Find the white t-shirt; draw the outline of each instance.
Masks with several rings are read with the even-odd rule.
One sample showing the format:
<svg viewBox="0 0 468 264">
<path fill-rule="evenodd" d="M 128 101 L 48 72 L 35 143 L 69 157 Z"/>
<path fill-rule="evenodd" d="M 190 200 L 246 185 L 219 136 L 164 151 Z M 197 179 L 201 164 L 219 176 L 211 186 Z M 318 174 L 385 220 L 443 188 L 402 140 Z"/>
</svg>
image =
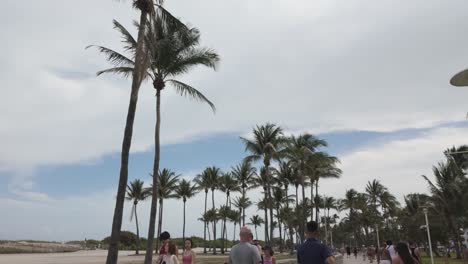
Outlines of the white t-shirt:
<svg viewBox="0 0 468 264">
<path fill-rule="evenodd" d="M 393 245 L 389 245 L 391 246 L 387 246 L 387 250 L 388 250 L 391 258 L 393 261 L 394 256 L 395 258 L 397 254 L 395 249 Z"/>
</svg>

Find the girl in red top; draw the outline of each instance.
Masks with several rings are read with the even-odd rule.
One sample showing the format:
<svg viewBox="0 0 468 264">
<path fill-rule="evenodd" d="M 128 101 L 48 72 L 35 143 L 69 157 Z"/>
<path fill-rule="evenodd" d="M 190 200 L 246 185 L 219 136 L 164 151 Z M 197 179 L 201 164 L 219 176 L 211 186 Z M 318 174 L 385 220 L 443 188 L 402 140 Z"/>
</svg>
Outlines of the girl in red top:
<svg viewBox="0 0 468 264">
<path fill-rule="evenodd" d="M 183 264 L 195 264 L 196 253 L 192 250 L 193 245 L 193 241 L 189 238 L 188 237 L 185 241 L 185 246 L 182 259 Z"/>
</svg>

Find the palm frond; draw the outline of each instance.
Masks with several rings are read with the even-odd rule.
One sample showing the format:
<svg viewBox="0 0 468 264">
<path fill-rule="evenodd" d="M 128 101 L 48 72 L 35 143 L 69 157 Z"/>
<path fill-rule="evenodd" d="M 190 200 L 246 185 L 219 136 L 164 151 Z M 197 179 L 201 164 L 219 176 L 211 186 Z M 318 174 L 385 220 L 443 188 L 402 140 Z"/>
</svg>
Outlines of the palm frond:
<svg viewBox="0 0 468 264">
<path fill-rule="evenodd" d="M 133 70 L 135 70 L 131 67 L 113 67 L 115 68 L 110 68 L 102 70 L 97 72 L 96 75 L 99 76 L 106 73 L 119 74 L 126 78 L 130 77 L 133 73 Z"/>
<path fill-rule="evenodd" d="M 216 110 L 216 108 L 214 104 L 199 91 L 191 86 L 184 83 L 176 80 L 170 79 L 171 80 L 167 80 L 167 82 L 171 83 L 175 88 L 177 92 L 178 93 L 183 96 L 187 96 L 194 100 L 207 103 L 212 109 L 214 113 Z"/>
<path fill-rule="evenodd" d="M 131 50 L 136 50 L 137 46 L 137 42 L 126 28 L 116 20 L 114 18 L 113 22 L 114 26 L 114 29 L 118 30 L 121 33 L 122 37 L 122 41 L 125 45 L 124 44 L 124 48 L 126 51 Z"/>
<path fill-rule="evenodd" d="M 86 47 L 86 49 L 91 48 L 95 48 L 100 52 L 104 54 L 107 58 L 107 60 L 116 66 L 130 66 L 134 65 L 134 61 L 130 59 L 124 55 L 118 52 L 106 47 L 97 45 L 90 45 Z"/>
<path fill-rule="evenodd" d="M 199 65 L 203 65 L 210 68 L 216 70 L 217 65 L 220 60 L 219 55 L 215 53 L 212 49 L 204 48 L 191 48 L 184 51 L 179 58 L 175 61 L 165 70 L 165 74 L 172 76 L 188 72 L 192 68 Z"/>
</svg>

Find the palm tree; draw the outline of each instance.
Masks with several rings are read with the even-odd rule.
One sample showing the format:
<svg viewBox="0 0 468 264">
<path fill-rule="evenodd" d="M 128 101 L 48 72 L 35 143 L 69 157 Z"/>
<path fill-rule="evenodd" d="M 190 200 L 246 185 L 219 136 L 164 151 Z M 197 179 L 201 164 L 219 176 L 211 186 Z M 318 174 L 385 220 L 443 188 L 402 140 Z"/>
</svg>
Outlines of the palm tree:
<svg viewBox="0 0 468 264">
<path fill-rule="evenodd" d="M 245 150 L 251 153 L 246 159 L 254 161 L 263 160 L 263 164 L 265 168 L 266 178 L 271 178 L 269 171 L 272 159 L 277 159 L 281 156 L 282 148 L 285 144 L 286 141 L 283 135 L 282 129 L 277 125 L 270 123 L 266 123 L 265 125 L 257 126 L 253 131 L 253 138 L 252 140 L 240 137 L 245 146 Z M 271 226 L 269 237 L 268 234 L 268 220 L 266 217 L 265 220 L 266 243 L 273 239 L 273 232 L 274 230 Z M 271 199 L 271 182 L 269 179 L 265 195 L 267 200 Z M 270 207 L 270 221 L 273 221 L 273 209 Z"/>
<path fill-rule="evenodd" d="M 367 196 L 369 202 L 373 205 L 376 210 L 378 205 L 379 199 L 386 189 L 380 182 L 379 180 L 374 179 L 371 183 L 370 180 L 367 184 L 366 189 L 366 198 Z"/>
<path fill-rule="evenodd" d="M 132 220 L 133 216 L 135 217 L 137 241 L 136 254 L 137 256 L 139 253 L 140 241 L 139 230 L 139 226 L 137 212 L 137 205 L 139 202 L 144 200 L 148 198 L 151 194 L 148 190 L 148 189 L 143 187 L 144 183 L 144 182 L 138 179 L 136 179 L 130 183 L 127 187 L 127 194 L 126 199 L 130 201 L 133 201 L 132 213 L 131 214 L 130 220 Z"/>
<path fill-rule="evenodd" d="M 256 170 L 251 164 L 251 161 L 247 160 L 243 160 L 242 162 L 235 167 L 232 168 L 232 174 L 236 180 L 240 183 L 242 190 L 242 197 L 246 197 L 246 190 L 252 186 L 255 180 Z M 242 225 L 245 225 L 245 208 L 244 208 L 241 213 L 242 213 Z"/>
<path fill-rule="evenodd" d="M 174 78 L 186 73 L 195 67 L 201 65 L 215 69 L 220 57 L 213 50 L 199 47 L 200 37 L 199 31 L 195 28 L 188 28 L 182 24 L 168 23 L 164 13 L 156 12 L 150 21 L 146 23 L 145 43 L 147 48 L 146 58 L 148 62 L 144 77 L 150 79 L 156 92 L 156 116 L 155 139 L 155 152 L 153 170 L 155 176 L 159 170 L 160 152 L 161 101 L 161 93 L 168 83 L 177 93 L 183 96 L 187 96 L 195 100 L 207 103 L 215 111 L 214 104 L 206 98 L 203 94 L 193 87 Z M 135 61 L 125 57 L 120 60 L 115 62 L 116 67 L 99 72 L 102 73 L 117 73 L 127 76 L 134 71 L 135 65 Z M 153 198 L 150 216 L 150 231 L 152 223 L 156 216 L 156 203 L 153 204 Z M 134 41 L 128 41 L 128 38 L 134 39 L 128 33 L 127 42 L 134 43 Z M 156 191 L 157 179 L 152 183 Z M 109 49 L 108 50 L 109 54 L 113 52 L 119 55 L 121 55 Z M 134 51 L 133 46 L 129 46 L 130 51 Z"/>
<path fill-rule="evenodd" d="M 237 241 L 236 240 L 236 227 L 239 222 L 240 225 L 241 220 L 240 220 L 242 216 L 240 210 L 231 210 L 228 218 L 232 223 L 233 221 L 234 226 L 233 235 L 233 242 Z"/>
<path fill-rule="evenodd" d="M 240 191 L 241 189 L 239 185 L 239 182 L 229 173 L 225 173 L 219 180 L 219 190 L 226 193 L 226 208 L 230 208 L 229 204 L 231 192 L 236 191 Z M 226 231 L 226 223 L 228 215 L 229 214 L 222 214 L 224 215 L 222 225 L 221 235 L 224 239 Z M 223 238 L 222 242 L 221 253 L 224 254 L 225 246 L 225 242 Z"/>
<path fill-rule="evenodd" d="M 335 209 L 337 206 L 337 201 L 332 197 L 325 196 L 324 198 L 323 196 L 323 207 L 327 210 L 327 214 L 325 218 L 326 222 L 325 223 L 325 242 L 327 245 L 328 239 L 328 221 L 329 217 L 330 209 Z"/>
<path fill-rule="evenodd" d="M 195 178 L 195 181 L 199 187 L 200 188 L 205 190 L 205 214 L 207 211 L 207 199 L 208 191 L 211 190 L 212 192 L 212 210 L 215 210 L 214 193 L 214 192 L 218 187 L 219 189 L 219 183 L 221 175 L 221 170 L 218 168 L 214 166 L 210 167 L 208 167 L 199 175 Z M 215 241 L 216 239 L 216 225 L 213 225 L 213 237 Z M 216 254 L 216 248 L 213 249 L 213 254 Z M 205 236 L 205 241 L 206 239 L 206 234 Z M 208 227 L 207 225 L 206 228 Z"/>
<path fill-rule="evenodd" d="M 253 225 L 254 225 L 255 230 L 256 240 L 258 240 L 258 238 L 257 227 L 262 225 L 264 222 L 264 220 L 258 215 L 253 215 L 250 219 L 250 224 Z"/>
<path fill-rule="evenodd" d="M 268 194 L 268 186 L 272 186 L 273 180 L 270 176 L 269 178 L 269 174 L 267 171 L 272 169 L 270 169 L 264 166 L 263 165 L 260 169 L 260 175 L 259 173 L 255 179 L 255 181 L 256 185 L 261 186 L 262 186 L 264 195 L 264 197 L 261 201 L 261 202 L 263 206 L 259 207 L 259 210 L 264 210 L 264 216 L 267 221 L 264 222 L 266 227 L 268 223 L 268 209 L 272 208 L 269 204 L 270 199 L 267 194 Z M 265 241 L 267 244 L 270 240 L 271 241 L 269 238 L 268 228 L 265 228 Z M 273 218 L 270 218 L 270 221 L 273 221 Z"/>
<path fill-rule="evenodd" d="M 125 196 L 128 178 L 128 169 L 129 155 L 133 131 L 133 127 L 135 116 L 139 90 L 142 81 L 144 77 L 146 66 L 145 59 L 146 49 L 144 40 L 145 32 L 145 26 L 148 15 L 154 12 L 153 0 L 133 0 L 133 6 L 140 11 L 140 25 L 138 28 L 138 35 L 137 42 L 133 43 L 135 51 L 135 66 L 132 75 L 132 80 L 131 93 L 123 139 L 121 155 L 121 161 L 117 194 L 116 204 L 113 218 L 112 229 L 106 262 L 106 264 L 116 264 L 118 259 L 118 245 L 120 240 L 120 236 L 122 221 Z M 113 61 L 117 59 L 118 61 L 118 57 L 109 55 L 108 60 Z M 158 3 L 162 4 L 162 0 L 159 0 Z M 104 48 L 102 51 L 106 53 Z"/>
<path fill-rule="evenodd" d="M 282 226 L 282 219 L 280 214 L 280 210 L 283 208 L 283 204 L 289 204 L 289 202 L 293 199 L 290 197 L 286 196 L 287 192 L 283 189 L 280 187 L 274 187 L 273 192 L 273 196 L 272 200 L 274 209 L 275 208 L 276 212 L 277 220 L 279 231 L 279 238 L 280 244 L 279 246 L 281 254 L 283 250 L 283 245 Z"/>
<path fill-rule="evenodd" d="M 246 191 L 252 184 L 254 180 L 256 169 L 252 166 L 251 161 L 247 160 L 243 160 L 242 162 L 235 167 L 232 168 L 232 174 L 236 180 L 240 183 L 242 190 L 242 195 L 244 196 L 246 195 Z"/>
<path fill-rule="evenodd" d="M 207 211 L 207 203 L 208 193 L 211 187 L 211 183 L 210 170 L 209 168 L 206 168 L 201 174 L 197 175 L 195 179 L 194 180 L 200 190 L 204 190 L 205 194 L 205 200 L 204 215 L 206 215 Z M 207 245 L 206 234 L 208 226 L 208 222 L 204 222 L 204 252 L 206 255 L 207 251 Z"/>
<path fill-rule="evenodd" d="M 432 195 L 431 200 L 435 211 L 444 216 L 448 227 L 453 236 L 453 240 L 456 241 L 455 246 L 457 254 L 457 258 L 461 258 L 461 238 L 460 240 L 461 235 L 459 231 L 462 227 L 464 215 L 468 209 L 465 198 L 466 198 L 466 191 L 464 188 L 467 180 L 465 174 L 455 162 L 452 158 L 444 162 L 439 163 L 437 167 L 433 167 L 433 171 L 435 178 L 435 184 L 427 177 L 423 175 L 423 177 L 429 185 L 429 188 Z"/>
<path fill-rule="evenodd" d="M 239 209 L 240 212 L 243 212 L 241 213 L 242 217 L 242 221 L 238 224 L 245 226 L 245 213 L 246 209 L 252 205 L 252 203 L 248 197 L 240 196 L 241 197 L 236 197 L 233 202 L 234 206 Z"/>
<path fill-rule="evenodd" d="M 290 184 L 294 184 L 295 182 L 296 174 L 295 176 L 294 170 L 289 162 L 280 161 L 279 165 L 277 169 L 275 167 L 274 172 L 274 173 L 279 186 L 284 186 L 285 194 L 286 197 L 289 197 L 288 193 Z M 289 200 L 286 204 L 286 207 L 289 207 Z"/>
<path fill-rule="evenodd" d="M 318 185 L 319 179 L 339 178 L 342 173 L 341 169 L 337 168 L 337 163 L 340 163 L 337 157 L 331 156 L 326 153 L 317 153 L 315 158 L 317 159 L 316 163 L 315 172 L 315 176 L 316 200 L 319 196 Z M 320 207 L 316 207 L 316 221 L 318 221 Z M 312 190 L 311 193 L 312 195 Z"/>
<path fill-rule="evenodd" d="M 212 243 L 213 249 L 213 254 L 216 254 L 216 234 L 215 236 L 217 222 L 218 222 L 220 218 L 218 210 L 216 208 L 212 208 L 206 212 L 206 217 L 207 223 L 212 223 L 213 235 L 213 245 Z"/>
<path fill-rule="evenodd" d="M 164 200 L 173 198 L 177 197 L 174 191 L 178 183 L 180 175 L 178 175 L 174 172 L 169 169 L 165 168 L 157 174 L 159 179 L 158 182 L 159 186 L 158 187 L 159 207 L 159 212 L 158 217 L 159 217 L 157 233 L 157 237 L 159 237 L 162 231 L 163 217 L 163 211 L 164 209 L 163 204 Z M 156 248 L 160 247 L 159 246 L 159 239 L 156 243 Z M 153 192 L 154 189 L 152 185 L 150 188 L 150 192 Z"/>
<path fill-rule="evenodd" d="M 185 218 L 186 206 L 186 202 L 188 198 L 191 198 L 196 195 L 198 191 L 198 188 L 195 183 L 193 186 L 188 180 L 182 179 L 177 186 L 175 190 L 177 197 L 178 198 L 183 200 L 183 241 L 185 241 Z"/>
</svg>

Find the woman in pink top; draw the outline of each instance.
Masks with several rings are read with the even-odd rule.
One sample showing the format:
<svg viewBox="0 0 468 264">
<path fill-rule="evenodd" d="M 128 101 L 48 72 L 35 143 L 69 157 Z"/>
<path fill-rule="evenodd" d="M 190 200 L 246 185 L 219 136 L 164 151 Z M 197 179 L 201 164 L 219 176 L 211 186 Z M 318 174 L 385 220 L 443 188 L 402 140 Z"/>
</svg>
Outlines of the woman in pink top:
<svg viewBox="0 0 468 264">
<path fill-rule="evenodd" d="M 276 264 L 276 258 L 272 255 L 274 255 L 274 252 L 270 246 L 265 246 L 263 250 L 264 255 L 264 259 L 263 263 L 266 264 Z"/>
<path fill-rule="evenodd" d="M 183 260 L 182 263 L 185 264 L 195 264 L 195 260 L 196 256 L 195 252 L 192 250 L 193 244 L 192 240 L 189 238 L 188 237 L 185 241 L 185 245 L 182 260 Z"/>
</svg>

